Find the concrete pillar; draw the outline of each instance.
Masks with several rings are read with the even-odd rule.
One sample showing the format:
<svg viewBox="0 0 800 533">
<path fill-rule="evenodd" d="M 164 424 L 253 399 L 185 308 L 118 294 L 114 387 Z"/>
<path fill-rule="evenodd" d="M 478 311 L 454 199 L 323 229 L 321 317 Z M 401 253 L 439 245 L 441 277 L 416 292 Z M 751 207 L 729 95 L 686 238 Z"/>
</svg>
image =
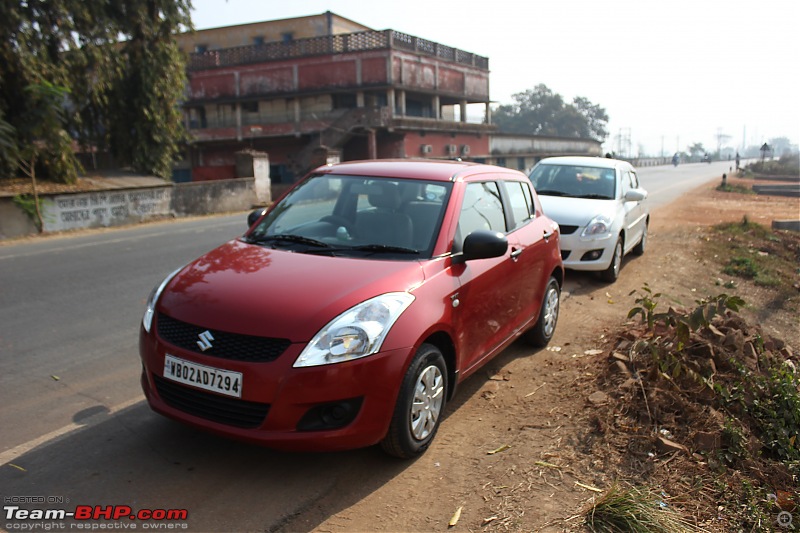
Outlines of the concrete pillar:
<svg viewBox="0 0 800 533">
<path fill-rule="evenodd" d="M 235 108 L 236 130 L 237 140 L 240 141 L 242 140 L 242 124 L 241 107 L 241 103 L 237 102 L 234 106 Z"/>
<path fill-rule="evenodd" d="M 400 90 L 397 94 L 398 98 L 398 104 L 399 112 L 400 116 L 406 116 L 406 94 L 404 90 Z"/>
<path fill-rule="evenodd" d="M 467 104 L 466 100 L 462 100 L 460 103 L 460 113 L 461 115 L 460 120 L 462 123 L 467 122 Z"/>
<path fill-rule="evenodd" d="M 369 159 L 377 159 L 377 152 L 376 131 L 371 128 L 367 130 L 368 136 L 368 155 Z"/>
<path fill-rule="evenodd" d="M 485 103 L 485 122 L 486 124 L 490 124 L 492 123 L 491 118 L 491 110 L 490 103 L 486 102 L 488 103 Z"/>
<path fill-rule="evenodd" d="M 440 121 L 441 117 L 440 102 L 440 98 L 438 95 L 434 95 L 432 100 L 433 114 L 433 118 Z"/>
<path fill-rule="evenodd" d="M 311 168 L 313 169 L 328 164 L 338 164 L 341 160 L 341 153 L 326 146 L 321 146 L 314 149 L 311 156 Z"/>
<path fill-rule="evenodd" d="M 387 92 L 387 104 L 390 110 L 391 117 L 396 115 L 395 111 L 396 107 L 395 97 L 395 93 L 394 89 L 389 89 Z"/>
<path fill-rule="evenodd" d="M 262 204 L 267 204 L 271 202 L 271 186 L 269 157 L 267 153 L 250 150 L 246 150 L 235 153 L 236 167 L 236 177 L 255 177 L 255 191 L 258 202 Z"/>
</svg>

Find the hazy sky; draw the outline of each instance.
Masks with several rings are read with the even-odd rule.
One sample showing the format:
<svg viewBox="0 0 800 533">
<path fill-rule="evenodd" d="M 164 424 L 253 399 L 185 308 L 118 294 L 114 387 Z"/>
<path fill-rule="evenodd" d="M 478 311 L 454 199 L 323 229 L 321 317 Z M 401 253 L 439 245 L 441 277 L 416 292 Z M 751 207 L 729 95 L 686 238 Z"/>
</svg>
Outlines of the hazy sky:
<svg viewBox="0 0 800 533">
<path fill-rule="evenodd" d="M 543 84 L 569 101 L 579 95 L 605 108 L 609 116 L 609 134 L 605 150 L 617 150 L 619 136 L 630 139 L 633 155 L 642 147 L 648 155 L 671 153 L 697 142 L 714 151 L 720 134 L 729 138 L 721 146 L 759 145 L 773 137 L 788 137 L 796 145 L 800 140 L 800 0 L 677 0 L 656 2 L 651 0 L 526 0 L 395 1 L 379 0 L 192 0 L 195 29 L 319 14 L 328 10 L 377 30 L 392 29 L 489 57 L 491 99 L 499 104 L 512 103 L 512 95 Z"/>
</svg>

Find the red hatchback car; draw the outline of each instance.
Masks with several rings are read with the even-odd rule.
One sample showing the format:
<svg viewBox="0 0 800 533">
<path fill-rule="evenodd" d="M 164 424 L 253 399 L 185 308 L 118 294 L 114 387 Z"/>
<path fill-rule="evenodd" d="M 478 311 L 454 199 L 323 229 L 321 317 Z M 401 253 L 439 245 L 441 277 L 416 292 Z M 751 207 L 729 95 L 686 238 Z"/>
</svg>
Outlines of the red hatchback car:
<svg viewBox="0 0 800 533">
<path fill-rule="evenodd" d="M 339 450 L 380 444 L 389 454 L 406 458 L 424 452 L 435 435 L 446 403 L 461 382 L 524 333 L 535 345 L 545 346 L 552 337 L 557 323 L 563 274 L 557 224 L 545 216 L 525 174 L 504 168 L 463 162 L 387 161 L 350 162 L 319 168 L 297 184 L 252 224 L 247 232 L 172 273 L 151 293 L 139 333 L 143 389 L 151 407 L 163 415 L 218 434 L 287 450 Z"/>
</svg>

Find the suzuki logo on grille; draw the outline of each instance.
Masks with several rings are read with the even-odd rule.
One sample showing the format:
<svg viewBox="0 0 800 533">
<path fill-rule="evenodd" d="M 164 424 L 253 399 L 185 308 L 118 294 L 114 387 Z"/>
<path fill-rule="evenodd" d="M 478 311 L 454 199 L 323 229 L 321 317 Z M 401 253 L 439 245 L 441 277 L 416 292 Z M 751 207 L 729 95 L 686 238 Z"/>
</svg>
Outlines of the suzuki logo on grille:
<svg viewBox="0 0 800 533">
<path fill-rule="evenodd" d="M 200 349 L 204 352 L 212 347 L 212 342 L 214 338 L 210 331 L 206 330 L 198 335 L 199 340 L 196 343 Z"/>
</svg>

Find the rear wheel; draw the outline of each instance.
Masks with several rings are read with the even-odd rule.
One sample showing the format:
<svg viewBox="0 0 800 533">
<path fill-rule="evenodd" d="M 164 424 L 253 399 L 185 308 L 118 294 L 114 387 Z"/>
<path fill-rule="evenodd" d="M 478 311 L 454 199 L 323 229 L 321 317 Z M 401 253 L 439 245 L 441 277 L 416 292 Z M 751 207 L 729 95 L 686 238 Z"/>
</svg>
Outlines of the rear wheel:
<svg viewBox="0 0 800 533">
<path fill-rule="evenodd" d="M 526 335 L 527 340 L 537 347 L 544 347 L 549 343 L 554 334 L 557 322 L 560 306 L 560 286 L 554 277 L 550 277 L 545 292 L 538 320 L 535 325 Z"/>
<path fill-rule="evenodd" d="M 388 433 L 381 443 L 382 448 L 389 454 L 404 459 L 419 455 L 427 449 L 437 432 L 446 401 L 447 381 L 447 370 L 443 355 L 437 347 L 430 344 L 423 344 L 417 352 L 403 380 Z"/>
<path fill-rule="evenodd" d="M 611 283 L 615 282 L 618 278 L 621 266 L 623 254 L 623 242 L 621 237 L 618 237 L 616 244 L 613 251 L 611 263 L 608 268 L 600 273 L 600 277 L 605 281 Z"/>
</svg>

